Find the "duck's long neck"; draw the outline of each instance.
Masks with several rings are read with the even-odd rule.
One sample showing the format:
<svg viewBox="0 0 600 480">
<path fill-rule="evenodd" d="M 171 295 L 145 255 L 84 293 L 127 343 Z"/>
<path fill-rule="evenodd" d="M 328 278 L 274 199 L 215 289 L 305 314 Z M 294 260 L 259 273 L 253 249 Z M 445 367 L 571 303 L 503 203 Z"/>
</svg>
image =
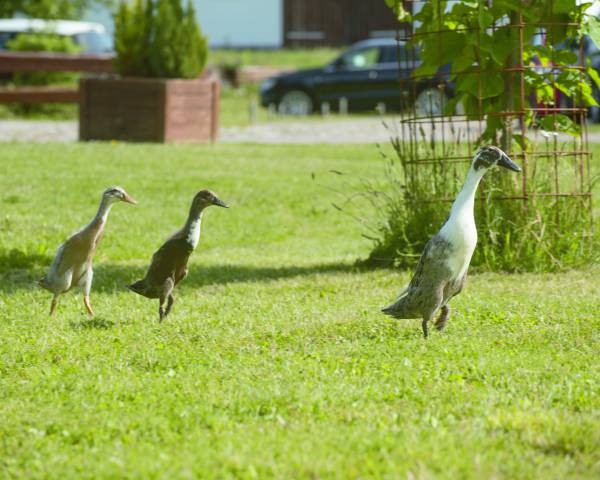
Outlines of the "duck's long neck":
<svg viewBox="0 0 600 480">
<path fill-rule="evenodd" d="M 192 246 L 194 248 L 196 247 L 199 241 L 201 226 L 201 222 L 203 211 L 203 209 L 196 209 L 192 207 L 190 210 L 187 220 L 183 228 L 187 240 Z"/>
<path fill-rule="evenodd" d="M 109 213 L 112 207 L 112 202 L 106 198 L 103 197 L 97 212 L 95 216 L 90 223 L 89 226 L 91 228 L 101 229 L 105 224 Z"/>
<path fill-rule="evenodd" d="M 464 184 L 453 204 L 450 215 L 450 219 L 457 220 L 461 218 L 472 218 L 473 216 L 475 194 L 481 179 L 485 173 L 485 169 L 481 169 L 475 170 L 471 165 Z"/>
</svg>

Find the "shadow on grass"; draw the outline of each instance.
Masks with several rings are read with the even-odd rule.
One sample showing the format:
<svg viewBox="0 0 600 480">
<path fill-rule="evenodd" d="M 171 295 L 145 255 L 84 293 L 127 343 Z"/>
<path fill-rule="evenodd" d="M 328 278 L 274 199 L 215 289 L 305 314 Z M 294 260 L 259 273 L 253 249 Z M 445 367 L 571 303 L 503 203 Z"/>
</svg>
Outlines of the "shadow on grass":
<svg viewBox="0 0 600 480">
<path fill-rule="evenodd" d="M 93 318 L 84 320 L 77 322 L 70 322 L 70 326 L 75 330 L 86 330 L 90 329 L 99 330 L 104 330 L 109 329 L 115 326 L 115 322 L 110 320 L 105 319 L 100 317 Z"/>
<path fill-rule="evenodd" d="M 205 266 L 199 265 L 191 266 L 187 276 L 181 284 L 187 287 L 198 288 L 214 285 L 224 285 L 232 283 L 257 282 L 267 282 L 296 277 L 317 274 L 361 272 L 371 270 L 371 268 L 341 263 L 330 263 L 302 266 L 272 267 L 257 267 L 249 265 L 217 265 Z M 145 268 L 114 265 L 100 265 L 95 268 L 94 289 L 101 291 L 110 291 L 123 288 L 129 284 L 144 277 Z M 114 279 L 119 279 L 119 285 L 115 283 Z"/>
<path fill-rule="evenodd" d="M 9 293 L 21 289 L 31 289 L 38 288 L 36 282 L 44 275 L 45 269 L 52 263 L 52 258 L 46 255 L 38 253 L 32 253 L 16 249 L 0 249 L 0 292 L 4 292 Z"/>
<path fill-rule="evenodd" d="M 188 287 L 197 288 L 213 285 L 223 285 L 232 283 L 251 282 L 267 282 L 314 274 L 343 273 L 359 272 L 372 270 L 372 267 L 343 263 L 326 263 L 303 266 L 267 267 L 258 267 L 250 265 L 213 265 L 209 266 L 195 265 L 190 267 L 188 277 L 181 283 Z M 35 256 L 30 259 L 20 258 L 19 262 L 10 263 L 4 260 L 0 251 L 0 292 L 9 293 L 21 290 L 38 288 L 35 282 L 45 274 L 51 262 L 50 258 L 42 256 Z M 94 266 L 94 280 L 92 292 L 112 292 L 125 290 L 126 286 L 143 277 L 147 267 L 113 264 L 99 264 Z"/>
</svg>

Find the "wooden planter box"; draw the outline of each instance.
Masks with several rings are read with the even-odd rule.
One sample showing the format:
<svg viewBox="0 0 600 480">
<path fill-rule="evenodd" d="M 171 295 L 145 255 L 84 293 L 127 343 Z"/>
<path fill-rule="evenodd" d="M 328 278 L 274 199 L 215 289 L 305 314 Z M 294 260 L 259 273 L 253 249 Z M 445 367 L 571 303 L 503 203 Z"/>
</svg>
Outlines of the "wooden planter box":
<svg viewBox="0 0 600 480">
<path fill-rule="evenodd" d="M 197 79 L 159 79 L 128 77 L 84 77 L 80 79 L 79 140 L 117 140 L 141 142 L 215 142 L 218 134 L 219 84 L 217 77 L 211 74 L 205 74 Z"/>
</svg>

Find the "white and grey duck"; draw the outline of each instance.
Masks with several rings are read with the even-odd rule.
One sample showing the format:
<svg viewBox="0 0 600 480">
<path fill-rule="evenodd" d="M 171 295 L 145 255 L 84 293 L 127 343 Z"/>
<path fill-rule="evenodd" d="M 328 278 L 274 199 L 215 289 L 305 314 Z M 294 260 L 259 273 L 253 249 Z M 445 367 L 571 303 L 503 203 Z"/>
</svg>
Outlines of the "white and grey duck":
<svg viewBox="0 0 600 480">
<path fill-rule="evenodd" d="M 163 320 L 170 312 L 174 303 L 173 288 L 186 277 L 188 271 L 187 264 L 190 256 L 199 243 L 203 210 L 212 205 L 228 208 L 228 206 L 209 190 L 201 190 L 194 197 L 187 220 L 182 228 L 173 234 L 154 254 L 150 265 L 144 278 L 128 286 L 135 293 L 151 299 L 159 299 L 159 322 Z"/>
<path fill-rule="evenodd" d="M 50 309 L 50 316 L 55 312 L 59 296 L 76 286 L 82 288 L 85 307 L 90 315 L 94 315 L 89 298 L 93 277 L 93 258 L 99 243 L 102 239 L 108 216 L 113 204 L 120 201 L 132 204 L 137 203 L 122 187 L 115 186 L 107 189 L 103 192 L 101 201 L 98 211 L 90 223 L 75 233 L 63 243 L 59 247 L 48 272 L 37 284 L 53 293 Z"/>
<path fill-rule="evenodd" d="M 428 241 L 421 256 L 415 273 L 407 288 L 400 293 L 395 302 L 381 310 L 386 314 L 398 319 L 422 318 L 423 337 L 428 338 L 428 324 L 440 310 L 440 314 L 434 325 L 439 331 L 444 328 L 450 316 L 449 300 L 462 290 L 471 258 L 477 243 L 477 233 L 474 216 L 474 204 L 476 191 L 483 175 L 496 165 L 517 172 L 522 170 L 500 149 L 493 146 L 487 146 L 478 150 L 472 162 L 463 187 L 452 205 L 450 215 L 438 233 Z"/>
</svg>

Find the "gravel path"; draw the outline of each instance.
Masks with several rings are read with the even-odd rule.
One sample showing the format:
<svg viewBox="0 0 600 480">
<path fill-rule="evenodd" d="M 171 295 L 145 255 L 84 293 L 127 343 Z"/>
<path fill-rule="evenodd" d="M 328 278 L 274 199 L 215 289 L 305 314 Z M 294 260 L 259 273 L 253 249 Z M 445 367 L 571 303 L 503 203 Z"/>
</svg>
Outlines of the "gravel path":
<svg viewBox="0 0 600 480">
<path fill-rule="evenodd" d="M 257 143 L 268 144 L 293 143 L 297 144 L 312 143 L 380 143 L 389 141 L 390 133 L 383 122 L 393 127 L 397 123 L 393 117 L 381 118 L 372 118 L 311 120 L 307 121 L 284 121 L 256 124 L 244 127 L 231 127 L 221 128 L 219 141 L 223 143 Z M 8 141 L 25 142 L 76 142 L 78 137 L 77 121 L 42 121 L 0 120 L 0 142 Z M 600 142 L 600 133 L 589 133 L 589 142 Z M 424 124 L 425 133 L 428 134 L 429 126 Z M 446 138 L 453 136 L 447 128 Z M 570 138 L 561 135 L 561 140 Z M 476 137 L 476 132 L 472 132 L 472 138 Z"/>
<path fill-rule="evenodd" d="M 0 120 L 0 141 L 35 142 L 73 142 L 77 141 L 78 135 L 77 121 L 33 121 L 11 120 Z"/>
</svg>

